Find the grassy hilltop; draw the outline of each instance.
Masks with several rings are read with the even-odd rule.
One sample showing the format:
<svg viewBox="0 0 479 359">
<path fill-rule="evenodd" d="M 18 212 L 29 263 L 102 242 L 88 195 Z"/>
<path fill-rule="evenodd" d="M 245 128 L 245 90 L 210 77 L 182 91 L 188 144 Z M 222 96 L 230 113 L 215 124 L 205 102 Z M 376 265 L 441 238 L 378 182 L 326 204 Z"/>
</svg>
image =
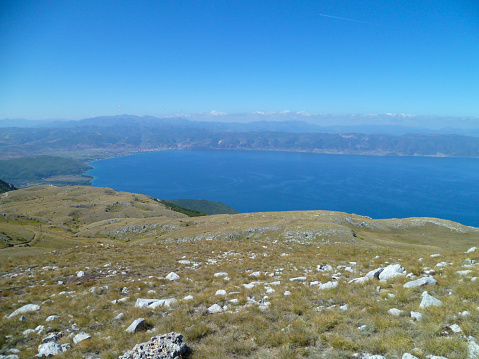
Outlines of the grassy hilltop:
<svg viewBox="0 0 479 359">
<path fill-rule="evenodd" d="M 57 358 L 114 358 L 154 335 L 174 331 L 182 333 L 187 344 L 192 350 L 191 358 L 350 358 L 368 353 L 399 359 L 406 351 L 421 359 L 429 355 L 440 355 L 451 359 L 468 357 L 469 336 L 479 339 L 479 302 L 477 252 L 464 253 L 479 242 L 479 230 L 448 221 L 428 218 L 375 220 L 360 216 L 326 211 L 256 213 L 191 217 L 170 210 L 162 203 L 148 196 L 120 192 L 107 188 L 38 186 L 0 194 L 0 282 L 0 355 L 18 348 L 20 358 L 30 358 L 38 353 L 38 346 L 48 332 L 63 332 L 57 343 L 71 343 L 71 347 Z M 408 274 L 383 282 L 374 278 L 358 284 L 349 282 L 387 264 L 401 264 Z M 177 299 L 169 305 L 156 308 L 136 308 L 137 298 Z M 432 275 L 439 284 L 407 289 L 402 284 L 425 275 Z M 151 331 L 132 334 L 124 332 L 132 321 L 140 317 L 146 319 Z M 443 306 L 420 309 L 421 295 L 424 290 L 442 301 Z M 39 304 L 38 311 L 8 318 L 17 309 L 26 304 Z M 73 345 L 72 337 L 82 331 L 91 335 L 90 339 Z M 216 303 L 222 312 L 211 314 L 208 308 Z M 410 312 L 421 312 L 422 320 L 412 320 Z M 165 278 L 173 271 L 181 278 L 171 281 Z M 448 327 L 456 323 L 463 332 L 455 333 Z M 392 308 L 401 310 L 399 317 L 389 313 Z M 54 321 L 45 321 L 50 315 L 59 315 Z M 327 283 L 338 283 L 327 290 Z"/>
</svg>

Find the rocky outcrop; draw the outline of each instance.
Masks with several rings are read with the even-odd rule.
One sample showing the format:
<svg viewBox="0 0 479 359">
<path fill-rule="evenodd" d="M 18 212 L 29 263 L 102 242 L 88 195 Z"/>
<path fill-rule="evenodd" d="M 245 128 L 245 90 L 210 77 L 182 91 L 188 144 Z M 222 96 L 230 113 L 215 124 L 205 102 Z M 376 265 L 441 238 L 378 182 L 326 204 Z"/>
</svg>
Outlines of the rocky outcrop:
<svg viewBox="0 0 479 359">
<path fill-rule="evenodd" d="M 190 351 L 186 344 L 181 341 L 183 337 L 180 333 L 172 332 L 167 334 L 152 337 L 150 341 L 135 345 L 133 349 L 118 357 L 118 359 L 171 359 L 183 357 Z"/>
</svg>

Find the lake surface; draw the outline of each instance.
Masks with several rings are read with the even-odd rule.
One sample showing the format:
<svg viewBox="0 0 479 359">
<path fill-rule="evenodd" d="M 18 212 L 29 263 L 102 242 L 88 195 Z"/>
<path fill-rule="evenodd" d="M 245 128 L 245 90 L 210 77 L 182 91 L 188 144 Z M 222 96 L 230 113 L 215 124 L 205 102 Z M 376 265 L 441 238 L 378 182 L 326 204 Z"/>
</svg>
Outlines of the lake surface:
<svg viewBox="0 0 479 359">
<path fill-rule="evenodd" d="M 460 158 L 404 157 L 388 157 L 333 155 L 287 152 L 235 151 L 164 151 L 138 154 L 92 162 L 93 169 L 87 173 L 93 177 L 92 186 L 110 187 L 122 191 L 145 194 L 162 199 L 188 198 L 220 201 L 242 212 L 305 210 L 333 210 L 369 216 L 374 218 L 436 217 L 456 221 L 466 225 L 479 227 L 479 159 Z"/>
</svg>

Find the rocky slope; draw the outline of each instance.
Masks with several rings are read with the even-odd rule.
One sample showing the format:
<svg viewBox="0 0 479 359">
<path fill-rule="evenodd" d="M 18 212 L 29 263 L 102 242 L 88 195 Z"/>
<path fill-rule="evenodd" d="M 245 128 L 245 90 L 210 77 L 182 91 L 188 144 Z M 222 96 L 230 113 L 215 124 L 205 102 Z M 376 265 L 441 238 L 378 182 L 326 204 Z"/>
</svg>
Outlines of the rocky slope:
<svg viewBox="0 0 479 359">
<path fill-rule="evenodd" d="M 239 358 L 415 358 L 478 358 L 479 320 L 479 258 L 474 248 L 479 239 L 479 230 L 451 222 L 428 218 L 379 220 L 341 213 L 318 211 L 224 215 L 190 218 L 170 211 L 152 198 L 102 188 L 80 187 L 63 188 L 39 187 L 6 193 L 0 199 L 0 229 L 10 246 L 0 250 L 0 354 L 12 358 L 28 358 L 53 352 L 59 358 L 94 358 L 147 357 L 143 349 L 150 348 L 149 355 L 173 344 L 183 347 L 173 334 L 171 344 L 150 339 L 174 332 L 183 334 L 182 343 L 190 349 L 178 351 L 177 356 L 196 358 L 234 357 Z"/>
</svg>

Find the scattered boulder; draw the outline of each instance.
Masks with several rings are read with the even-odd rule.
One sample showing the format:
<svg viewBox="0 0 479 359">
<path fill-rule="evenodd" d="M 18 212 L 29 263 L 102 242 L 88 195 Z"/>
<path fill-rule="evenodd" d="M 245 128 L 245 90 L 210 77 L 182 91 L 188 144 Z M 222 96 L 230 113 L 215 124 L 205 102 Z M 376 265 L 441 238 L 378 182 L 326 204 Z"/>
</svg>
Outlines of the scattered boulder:
<svg viewBox="0 0 479 359">
<path fill-rule="evenodd" d="M 57 315 L 50 315 L 50 316 L 46 318 L 47 323 L 48 322 L 58 319 L 60 317 Z"/>
<path fill-rule="evenodd" d="M 226 296 L 227 294 L 228 293 L 224 290 L 220 290 L 222 289 L 218 290 L 217 290 L 215 294 L 217 296 Z"/>
<path fill-rule="evenodd" d="M 142 298 L 138 298 L 135 304 L 135 307 L 140 308 L 149 308 L 153 309 L 158 307 L 160 306 L 164 306 L 169 307 L 172 303 L 176 302 L 176 298 L 160 299 L 151 299 L 147 298 L 147 299 Z"/>
<path fill-rule="evenodd" d="M 336 281 L 330 281 L 328 282 L 323 284 L 319 284 L 319 289 L 322 290 L 327 290 L 336 288 L 338 286 L 338 282 Z"/>
<path fill-rule="evenodd" d="M 25 305 L 20 308 L 19 308 L 9 315 L 7 318 L 11 318 L 19 314 L 23 314 L 29 312 L 36 311 L 40 310 L 41 307 L 39 305 L 33 304 L 28 304 L 26 305 Z"/>
<path fill-rule="evenodd" d="M 468 359 L 479 359 L 479 346 L 475 338 L 471 336 L 469 336 L 468 339 L 469 344 L 468 345 Z"/>
<path fill-rule="evenodd" d="M 378 268 L 368 272 L 365 276 L 365 278 L 372 279 L 374 278 L 379 279 L 379 275 L 383 272 L 384 268 Z"/>
<path fill-rule="evenodd" d="M 403 314 L 405 312 L 396 308 L 392 308 L 388 310 L 388 313 L 394 316 L 399 316 Z"/>
<path fill-rule="evenodd" d="M 386 267 L 379 275 L 379 280 L 384 281 L 386 281 L 396 277 L 405 275 L 406 271 L 401 265 L 397 264 L 393 264 Z"/>
<path fill-rule="evenodd" d="M 62 347 L 62 346 L 52 341 L 53 342 L 49 342 L 39 345 L 38 349 L 38 353 L 36 356 L 42 358 L 40 357 L 45 357 L 54 356 L 59 354 L 63 352 Z"/>
<path fill-rule="evenodd" d="M 217 313 L 219 313 L 223 311 L 223 308 L 217 304 L 214 304 L 207 309 L 208 313 L 212 314 Z"/>
<path fill-rule="evenodd" d="M 180 279 L 180 276 L 173 272 L 171 272 L 166 276 L 166 280 L 167 279 L 171 281 L 177 280 Z"/>
<path fill-rule="evenodd" d="M 224 272 L 218 272 L 214 274 L 214 277 L 224 277 L 228 276 L 228 273 Z"/>
<path fill-rule="evenodd" d="M 290 281 L 306 281 L 307 277 L 301 276 L 303 277 L 300 277 L 290 278 Z"/>
<path fill-rule="evenodd" d="M 77 344 L 83 341 L 91 338 L 91 335 L 85 332 L 82 332 L 74 336 L 73 340 L 74 344 Z"/>
<path fill-rule="evenodd" d="M 472 253 L 476 251 L 478 249 L 476 247 L 472 247 L 465 252 L 466 253 Z"/>
<path fill-rule="evenodd" d="M 78 271 L 76 274 L 76 276 L 80 278 L 84 276 L 85 274 L 85 272 L 83 271 Z"/>
<path fill-rule="evenodd" d="M 353 283 L 358 284 L 363 284 L 369 281 L 372 278 L 369 278 L 365 276 L 366 277 L 361 277 L 353 279 L 348 282 L 349 284 Z"/>
<path fill-rule="evenodd" d="M 443 304 L 440 300 L 428 294 L 425 290 L 422 294 L 422 299 L 419 307 L 422 308 L 426 308 L 430 306 L 442 306 Z"/>
<path fill-rule="evenodd" d="M 401 359 L 418 359 L 417 357 L 409 353 L 404 353 Z"/>
<path fill-rule="evenodd" d="M 150 341 L 135 345 L 133 349 L 120 356 L 118 359 L 133 359 L 140 358 L 163 359 L 172 359 L 179 358 L 190 351 L 186 344 L 182 342 L 183 335 L 173 332 L 171 333 L 165 334 L 154 337 L 152 337 Z"/>
<path fill-rule="evenodd" d="M 126 332 L 131 333 L 136 333 L 143 330 L 146 330 L 147 328 L 146 320 L 143 318 L 139 318 L 135 320 L 134 320 L 126 330 Z"/>
<path fill-rule="evenodd" d="M 422 314 L 419 312 L 417 312 L 411 311 L 410 315 L 413 320 L 421 321 L 422 319 Z"/>
<path fill-rule="evenodd" d="M 436 285 L 437 283 L 438 282 L 434 279 L 430 277 L 425 277 L 412 281 L 408 282 L 403 285 L 404 288 L 411 288 L 418 287 L 430 284 L 432 285 Z"/>
</svg>

